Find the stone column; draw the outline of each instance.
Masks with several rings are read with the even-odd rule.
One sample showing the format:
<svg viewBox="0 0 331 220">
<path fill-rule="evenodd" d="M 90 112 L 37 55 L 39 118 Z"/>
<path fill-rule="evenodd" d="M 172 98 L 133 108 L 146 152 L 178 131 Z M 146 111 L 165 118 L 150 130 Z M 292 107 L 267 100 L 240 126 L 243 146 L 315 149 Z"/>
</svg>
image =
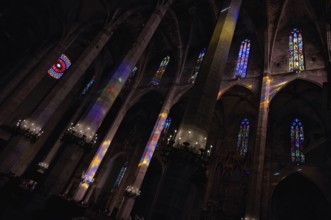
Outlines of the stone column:
<svg viewBox="0 0 331 220">
<path fill-rule="evenodd" d="M 23 79 L 29 74 L 30 70 L 32 74 L 28 76 L 30 77 L 28 78 L 32 78 L 33 73 L 34 75 L 37 71 L 31 71 L 32 69 L 35 66 L 42 60 L 44 56 L 48 56 L 46 54 L 51 50 L 54 45 L 48 45 L 48 47 L 44 47 L 38 50 L 34 55 L 30 57 L 29 61 L 23 65 L 24 66 L 20 68 L 20 70 L 15 73 L 15 78 L 14 78 L 8 82 L 4 88 L 1 88 L 0 99 L 0 103 L 2 103 L 8 96 L 12 96 L 13 93 L 15 93 L 15 89 Z"/>
<path fill-rule="evenodd" d="M 210 42 L 203 61 L 201 65 L 200 73 L 198 76 L 192 92 L 191 99 L 190 99 L 179 129 L 178 135 L 176 137 L 176 142 L 188 142 L 197 150 L 201 148 L 205 148 L 205 139 L 208 133 L 211 118 L 213 114 L 222 77 L 223 72 L 225 68 L 229 50 L 237 21 L 242 0 L 226 0 L 221 10 Z"/>
<path fill-rule="evenodd" d="M 142 30 L 133 46 L 115 70 L 111 78 L 106 86 L 107 89 L 101 93 L 94 105 L 90 108 L 76 125 L 70 128 L 75 133 L 92 139 L 96 134 L 97 129 L 98 129 L 114 102 L 123 87 L 133 68 L 136 64 L 147 46 L 166 12 L 173 0 L 169 0 L 168 2 L 157 7 Z M 91 165 L 92 169 L 97 169 L 103 158 L 117 129 L 111 131 L 97 151 L 96 158 L 103 156 L 101 160 L 97 159 L 92 161 Z M 77 200 L 82 199 L 81 195 L 84 195 L 89 185 L 93 179 L 90 178 L 95 175 L 96 170 L 94 171 L 85 173 L 87 184 L 81 184 L 75 198 Z M 58 185 L 63 185 L 70 177 L 70 175 L 62 176 L 61 181 Z M 38 118 L 42 120 L 46 116 L 50 114 L 43 110 Z M 72 168 L 62 164 L 62 168 L 64 168 L 69 172 Z M 48 110 L 53 111 L 53 108 Z M 83 66 L 84 62 L 82 62 Z"/>
<path fill-rule="evenodd" d="M 260 101 L 259 112 L 257 124 L 256 138 L 254 151 L 252 153 L 252 173 L 250 177 L 250 184 L 248 190 L 245 218 L 258 220 L 260 218 L 262 191 L 262 187 L 264 171 L 264 166 L 265 152 L 267 131 L 268 119 L 268 114 L 270 98 L 270 94 L 271 90 L 270 84 L 271 80 L 267 74 L 263 78 L 262 85 Z"/>
<path fill-rule="evenodd" d="M 125 197 L 121 206 L 118 214 L 118 218 L 121 219 L 128 220 L 135 201 L 136 196 L 139 196 L 140 188 L 143 181 L 151 160 L 154 153 L 155 148 L 159 139 L 165 123 L 166 118 L 167 118 L 170 111 L 173 100 L 177 91 L 175 84 L 171 88 L 169 92 L 163 105 L 157 120 L 155 124 L 146 146 L 143 154 L 138 165 L 138 169 L 135 175 L 133 184 L 127 187 L 126 191 L 129 195 L 130 193 L 133 195 Z"/>
<path fill-rule="evenodd" d="M 112 32 L 109 31 L 114 29 L 114 25 L 110 25 L 107 28 L 98 33 L 98 34 L 91 44 L 89 45 L 71 68 L 65 80 L 60 80 L 57 84 L 38 107 L 27 120 L 29 122 L 29 126 L 32 127 L 39 129 L 40 131 L 53 116 L 56 112 L 61 110 L 61 106 L 66 100 L 74 88 L 76 84 L 83 76 L 85 72 L 90 65 L 108 41 L 110 37 Z M 2 151 L 1 156 L 5 159 L 2 161 L 0 161 L 0 167 L 4 170 L 10 170 L 14 164 L 11 161 L 11 165 L 3 168 L 1 164 L 8 164 L 6 160 L 14 158 L 18 161 L 25 153 L 28 148 L 29 150 L 29 142 L 24 142 L 24 146 L 13 146 L 14 149 L 10 149 L 4 153 Z"/>
<path fill-rule="evenodd" d="M 43 147 L 49 136 L 58 123 L 58 121 L 62 119 L 63 115 L 71 104 L 71 100 L 67 99 L 61 106 L 62 108 L 57 111 L 43 127 L 43 128 L 47 132 L 43 133 L 40 126 L 29 120 L 23 121 L 15 128 L 18 134 L 12 138 L 0 154 L 0 172 L 8 173 L 10 172 L 17 176 L 21 176 L 29 165 L 41 147 Z"/>
<path fill-rule="evenodd" d="M 133 46 L 115 70 L 112 77 L 108 82 L 105 89 L 98 98 L 92 107 L 86 113 L 82 118 L 73 128 L 77 132 L 83 131 L 81 133 L 87 136 L 93 136 L 96 132 L 123 87 L 131 72 L 134 67 L 140 58 L 155 32 L 163 18 L 166 12 L 173 0 L 169 0 L 164 4 L 160 5 L 156 8 L 139 35 Z"/>
<path fill-rule="evenodd" d="M 96 154 L 92 160 L 84 176 L 85 176 L 83 182 L 79 185 L 78 189 L 74 198 L 74 200 L 79 201 L 81 201 L 93 180 L 95 175 L 99 168 L 99 166 L 104 158 L 113 139 L 127 111 L 130 107 L 131 105 L 130 103 L 135 93 L 135 88 L 133 88 L 133 89 L 128 96 L 125 101 L 123 105 L 119 111 L 117 116 L 112 125 L 110 129 L 105 136 Z M 136 84 L 135 87 L 137 86 Z M 108 174 L 103 174 L 106 175 Z"/>
<path fill-rule="evenodd" d="M 38 84 L 45 75 L 47 75 L 47 72 L 55 62 L 60 55 L 66 50 L 79 35 L 80 32 L 77 31 L 77 33 L 70 35 L 70 37 L 62 39 L 56 46 L 51 53 L 44 58 L 42 53 L 36 58 L 39 60 L 32 59 L 32 63 L 40 62 L 40 59 L 44 59 L 35 69 L 27 68 L 26 67 L 18 73 L 18 78 L 16 78 L 8 84 L 1 94 L 0 97 L 1 100 L 6 98 L 9 94 L 11 98 L 7 98 L 5 102 L 1 105 L 5 106 L 0 110 L 0 124 L 12 125 L 13 121 L 18 115 L 14 112 L 24 100 L 32 91 Z M 20 89 L 14 90 L 16 86 L 20 83 L 22 79 L 28 75 L 30 70 L 30 75 L 24 81 L 20 87 Z M 77 26 L 72 28 L 73 31 L 77 30 Z"/>
</svg>

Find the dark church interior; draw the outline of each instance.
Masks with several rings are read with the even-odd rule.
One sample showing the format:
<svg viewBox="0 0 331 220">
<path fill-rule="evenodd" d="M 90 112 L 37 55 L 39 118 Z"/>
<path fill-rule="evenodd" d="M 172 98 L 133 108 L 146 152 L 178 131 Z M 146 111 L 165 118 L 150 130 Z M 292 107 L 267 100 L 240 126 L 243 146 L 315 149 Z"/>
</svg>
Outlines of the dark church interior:
<svg viewBox="0 0 331 220">
<path fill-rule="evenodd" d="M 331 219 L 331 88 L 329 82 L 331 75 L 331 0 L 325 0 L 51 0 L 2 0 L 0 6 L 0 190 L 0 220 L 322 220 Z"/>
</svg>

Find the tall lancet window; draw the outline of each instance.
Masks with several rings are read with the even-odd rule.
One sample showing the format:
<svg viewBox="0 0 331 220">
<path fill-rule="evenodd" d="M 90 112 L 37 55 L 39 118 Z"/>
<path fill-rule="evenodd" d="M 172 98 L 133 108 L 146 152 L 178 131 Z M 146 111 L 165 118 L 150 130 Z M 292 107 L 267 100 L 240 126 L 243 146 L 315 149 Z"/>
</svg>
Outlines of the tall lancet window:
<svg viewBox="0 0 331 220">
<path fill-rule="evenodd" d="M 303 151 L 304 141 L 304 134 L 303 123 L 297 118 L 295 118 L 292 123 L 291 126 L 290 132 L 291 156 L 291 160 L 292 162 L 297 164 L 297 165 L 301 164 L 305 162 L 305 157 L 302 151 Z"/>
<path fill-rule="evenodd" d="M 244 118 L 241 123 L 238 135 L 237 145 L 237 149 L 238 149 L 240 155 L 244 157 L 245 155 L 246 157 L 248 146 L 248 141 L 249 137 L 250 123 L 248 119 L 246 118 Z"/>
<path fill-rule="evenodd" d="M 289 70 L 290 72 L 295 71 L 299 71 L 304 70 L 304 61 L 303 46 L 303 42 L 301 30 L 300 30 L 296 28 L 292 30 L 289 35 Z"/>
<path fill-rule="evenodd" d="M 166 56 L 162 61 L 154 77 L 151 82 L 152 85 L 157 85 L 159 84 L 162 77 L 165 72 L 165 71 L 170 60 L 170 57 L 168 56 Z"/>
<path fill-rule="evenodd" d="M 235 78 L 242 78 L 246 77 L 247 68 L 249 55 L 250 51 L 250 47 L 251 45 L 250 40 L 246 39 L 241 43 L 241 44 L 238 56 L 238 59 L 235 71 Z"/>
<path fill-rule="evenodd" d="M 200 52 L 197 60 L 194 69 L 192 76 L 191 76 L 189 81 L 190 83 L 194 83 L 199 72 L 201 64 L 204 58 L 206 50 L 206 48 L 203 48 L 201 52 Z"/>
<path fill-rule="evenodd" d="M 126 170 L 127 170 L 128 162 L 126 161 L 121 168 L 121 169 L 115 181 L 114 187 L 112 188 L 114 188 L 118 187 L 121 183 L 125 174 Z"/>
</svg>

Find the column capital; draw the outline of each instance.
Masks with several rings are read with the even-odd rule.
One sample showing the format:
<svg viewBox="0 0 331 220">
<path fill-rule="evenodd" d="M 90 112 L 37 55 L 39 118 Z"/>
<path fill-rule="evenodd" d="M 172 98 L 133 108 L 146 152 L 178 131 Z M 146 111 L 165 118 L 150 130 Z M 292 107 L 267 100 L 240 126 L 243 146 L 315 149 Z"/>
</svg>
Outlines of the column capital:
<svg viewBox="0 0 331 220">
<path fill-rule="evenodd" d="M 133 185 L 128 185 L 125 190 L 125 194 L 123 194 L 127 197 L 136 199 L 135 198 L 139 196 L 140 196 L 141 192 L 139 188 Z"/>
</svg>

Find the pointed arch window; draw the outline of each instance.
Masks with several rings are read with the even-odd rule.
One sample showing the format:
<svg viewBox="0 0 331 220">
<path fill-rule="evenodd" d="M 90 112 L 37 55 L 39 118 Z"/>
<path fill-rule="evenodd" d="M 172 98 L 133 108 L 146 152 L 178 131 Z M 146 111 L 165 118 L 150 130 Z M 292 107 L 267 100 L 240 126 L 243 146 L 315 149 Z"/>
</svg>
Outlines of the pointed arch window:
<svg viewBox="0 0 331 220">
<path fill-rule="evenodd" d="M 172 120 L 169 116 L 165 121 L 165 123 L 162 131 L 160 137 L 160 142 L 159 140 L 158 144 L 163 144 L 166 140 L 166 136 L 168 133 Z M 172 134 L 167 140 L 168 143 L 172 137 L 173 138 Z"/>
<path fill-rule="evenodd" d="M 301 120 L 297 118 L 295 118 L 292 123 L 291 126 L 290 132 L 291 156 L 291 160 L 292 162 L 298 164 L 296 165 L 303 164 L 305 161 L 305 157 L 303 153 L 304 139 L 304 131 L 303 124 Z"/>
<path fill-rule="evenodd" d="M 303 46 L 303 42 L 301 30 L 295 28 L 290 32 L 289 37 L 289 70 L 290 72 L 295 71 L 300 71 L 304 70 L 304 61 Z"/>
<path fill-rule="evenodd" d="M 201 64 L 204 58 L 206 52 L 206 48 L 203 48 L 199 54 L 198 58 L 196 62 L 196 64 L 194 68 L 194 71 L 191 77 L 190 78 L 189 82 L 193 84 L 194 82 L 195 84 L 195 81 L 199 72 Z"/>
<path fill-rule="evenodd" d="M 164 127 L 162 132 L 165 136 L 166 135 L 170 127 L 172 120 L 170 117 L 168 117 L 165 122 Z"/>
<path fill-rule="evenodd" d="M 170 60 L 170 57 L 168 56 L 166 56 L 162 61 L 156 73 L 151 82 L 152 86 L 153 84 L 154 86 L 159 84 L 162 77 L 165 72 L 165 71 Z"/>
<path fill-rule="evenodd" d="M 62 54 L 57 60 L 55 64 L 48 70 L 48 74 L 54 78 L 56 79 L 60 79 L 63 75 L 66 70 L 71 66 L 71 62 L 69 58 L 64 54 Z"/>
<path fill-rule="evenodd" d="M 241 123 L 238 135 L 237 145 L 237 149 L 238 149 L 240 155 L 244 157 L 245 155 L 246 157 L 248 146 L 248 140 L 249 136 L 250 124 L 249 120 L 246 118 L 244 118 Z"/>
<path fill-rule="evenodd" d="M 250 50 L 251 43 L 249 39 L 245 39 L 241 44 L 238 56 L 238 60 L 236 65 L 235 74 L 235 78 L 242 78 L 246 77 L 246 76 L 248 61 Z"/>
<path fill-rule="evenodd" d="M 84 88 L 81 94 L 84 95 L 88 92 L 90 88 L 93 84 L 96 76 L 94 75 L 92 78 L 87 84 Z"/>
<path fill-rule="evenodd" d="M 126 170 L 127 170 L 128 162 L 129 161 L 126 161 L 121 168 L 121 169 L 115 181 L 114 187 L 112 188 L 114 188 L 118 187 L 121 183 L 125 174 Z"/>
<path fill-rule="evenodd" d="M 124 90 L 131 82 L 134 78 L 137 72 L 138 68 L 136 65 L 132 70 L 129 76 L 128 77 L 128 78 L 125 83 L 123 87 Z"/>
</svg>

